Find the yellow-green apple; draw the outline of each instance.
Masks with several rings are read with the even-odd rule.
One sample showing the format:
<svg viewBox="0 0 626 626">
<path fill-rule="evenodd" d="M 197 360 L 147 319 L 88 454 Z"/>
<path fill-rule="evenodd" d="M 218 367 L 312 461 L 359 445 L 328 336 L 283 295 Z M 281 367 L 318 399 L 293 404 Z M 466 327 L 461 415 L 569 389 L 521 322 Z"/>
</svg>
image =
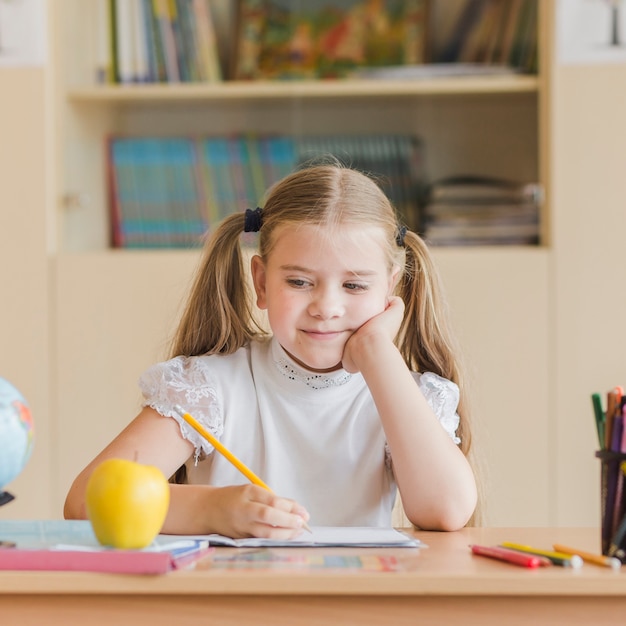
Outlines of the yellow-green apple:
<svg viewBox="0 0 626 626">
<path fill-rule="evenodd" d="M 86 487 L 86 504 L 87 514 L 93 528 L 95 536 L 102 545 L 125 549 L 140 549 L 149 545 L 161 530 L 168 510 L 170 494 L 168 481 L 159 468 L 124 459 L 111 458 L 102 462 L 93 470 Z"/>
</svg>

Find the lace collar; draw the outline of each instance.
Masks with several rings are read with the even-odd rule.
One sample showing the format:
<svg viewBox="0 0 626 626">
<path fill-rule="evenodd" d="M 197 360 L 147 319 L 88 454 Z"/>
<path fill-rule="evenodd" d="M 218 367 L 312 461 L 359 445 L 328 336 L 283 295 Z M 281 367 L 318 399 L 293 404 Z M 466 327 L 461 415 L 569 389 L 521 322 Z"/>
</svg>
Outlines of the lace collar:
<svg viewBox="0 0 626 626">
<path fill-rule="evenodd" d="M 277 370 L 286 378 L 290 380 L 299 382 L 314 390 L 319 390 L 343 386 L 351 380 L 352 374 L 342 369 L 327 373 L 315 373 L 308 370 L 297 364 L 285 351 L 276 339 L 272 338 L 271 343 L 271 352 L 272 360 Z"/>
</svg>

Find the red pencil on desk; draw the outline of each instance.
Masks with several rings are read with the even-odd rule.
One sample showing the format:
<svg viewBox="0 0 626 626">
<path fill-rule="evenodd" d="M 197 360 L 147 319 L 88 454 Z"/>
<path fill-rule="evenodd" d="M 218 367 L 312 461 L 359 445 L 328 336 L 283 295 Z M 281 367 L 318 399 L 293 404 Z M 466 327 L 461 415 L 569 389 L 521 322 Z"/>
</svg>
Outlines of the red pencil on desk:
<svg viewBox="0 0 626 626">
<path fill-rule="evenodd" d="M 484 556 L 528 568 L 536 568 L 543 565 L 550 565 L 551 563 L 548 559 L 535 555 L 527 554 L 517 551 L 497 546 L 474 545 L 469 545 L 473 553 L 480 556 Z"/>
</svg>

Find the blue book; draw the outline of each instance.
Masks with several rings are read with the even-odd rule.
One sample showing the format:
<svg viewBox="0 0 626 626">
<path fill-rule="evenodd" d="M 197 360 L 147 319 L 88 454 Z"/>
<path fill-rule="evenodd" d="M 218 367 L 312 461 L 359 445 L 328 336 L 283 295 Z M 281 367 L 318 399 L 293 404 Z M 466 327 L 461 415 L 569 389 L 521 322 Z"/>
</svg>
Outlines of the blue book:
<svg viewBox="0 0 626 626">
<path fill-rule="evenodd" d="M 208 224 L 199 187 L 196 151 L 192 140 L 187 138 L 113 138 L 111 142 L 111 166 L 112 212 L 114 228 L 114 246 L 130 248 L 199 247 Z"/>
<path fill-rule="evenodd" d="M 211 216 L 212 225 L 221 221 L 224 217 L 240 210 L 236 195 L 235 186 L 232 176 L 232 157 L 230 152 L 229 139 L 224 137 L 212 137 L 202 140 L 202 156 L 205 166 L 203 170 L 206 177 L 207 169 L 209 173 L 208 180 L 204 182 L 208 188 L 207 193 L 211 197 L 215 212 Z"/>
<path fill-rule="evenodd" d="M 270 185 L 277 182 L 292 172 L 296 166 L 297 162 L 297 157 L 295 143 L 291 137 L 279 136 L 272 136 L 265 139 L 265 155 L 267 160 L 269 181 Z"/>
</svg>

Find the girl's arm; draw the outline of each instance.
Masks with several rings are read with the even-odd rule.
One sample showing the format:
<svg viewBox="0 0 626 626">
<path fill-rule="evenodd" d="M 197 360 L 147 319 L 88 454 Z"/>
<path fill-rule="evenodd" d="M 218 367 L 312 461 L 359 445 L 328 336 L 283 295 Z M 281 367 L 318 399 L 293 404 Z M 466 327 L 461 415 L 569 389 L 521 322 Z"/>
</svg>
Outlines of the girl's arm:
<svg viewBox="0 0 626 626">
<path fill-rule="evenodd" d="M 404 309 L 401 299 L 392 297 L 386 310 L 363 325 L 348 341 L 344 354 L 344 367 L 350 371 L 360 371 L 367 383 L 378 410 L 392 456 L 394 472 L 406 514 L 410 521 L 420 528 L 436 530 L 457 530 L 465 525 L 475 509 L 477 498 L 475 479 L 471 468 L 465 456 L 442 427 L 419 388 L 392 340 L 401 322 Z"/>
<path fill-rule="evenodd" d="M 235 537 L 253 536 L 280 539 L 293 537 L 300 532 L 308 514 L 301 506 L 291 500 L 280 497 L 258 486 L 247 484 L 219 488 L 207 485 L 177 485 L 171 484 L 169 511 L 161 532 L 171 534 L 200 534 L 217 533 Z M 77 476 L 69 491 L 65 502 L 64 513 L 65 518 L 86 519 L 85 491 L 88 480 L 94 468 L 107 458 L 122 458 L 158 467 L 166 477 L 170 476 L 194 453 L 193 445 L 182 437 L 178 423 L 172 418 L 163 417 L 152 408 L 147 407 Z"/>
</svg>

